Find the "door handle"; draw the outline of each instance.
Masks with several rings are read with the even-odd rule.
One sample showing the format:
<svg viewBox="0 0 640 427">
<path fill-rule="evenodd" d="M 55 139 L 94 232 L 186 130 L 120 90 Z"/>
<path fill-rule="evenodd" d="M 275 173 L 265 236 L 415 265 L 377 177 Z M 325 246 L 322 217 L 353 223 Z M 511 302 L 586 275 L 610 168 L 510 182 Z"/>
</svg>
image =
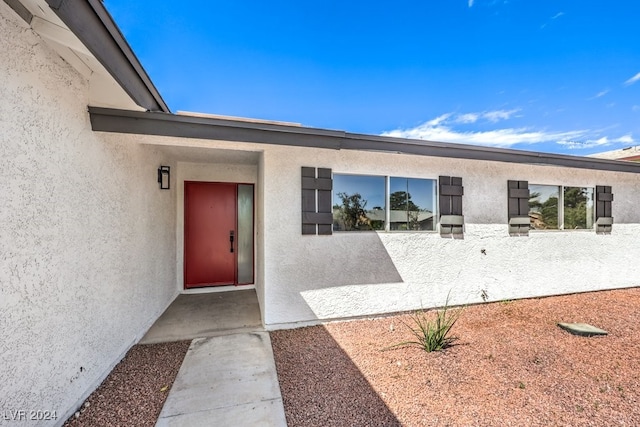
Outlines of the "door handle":
<svg viewBox="0 0 640 427">
<path fill-rule="evenodd" d="M 230 242 L 230 252 L 233 253 L 234 251 L 234 231 L 232 230 L 231 229 L 229 238 Z"/>
</svg>

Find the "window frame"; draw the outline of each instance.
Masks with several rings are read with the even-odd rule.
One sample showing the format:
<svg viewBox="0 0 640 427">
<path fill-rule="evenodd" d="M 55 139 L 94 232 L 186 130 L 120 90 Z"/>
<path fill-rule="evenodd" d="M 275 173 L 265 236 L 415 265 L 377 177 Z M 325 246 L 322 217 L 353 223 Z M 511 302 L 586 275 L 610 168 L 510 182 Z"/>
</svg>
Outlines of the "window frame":
<svg viewBox="0 0 640 427">
<path fill-rule="evenodd" d="M 410 176 L 400 176 L 384 174 L 350 173 L 332 172 L 332 178 L 335 184 L 335 176 L 356 176 L 365 177 L 384 178 L 384 207 L 385 215 L 384 228 L 379 230 L 337 230 L 333 229 L 333 233 L 369 232 L 410 233 L 437 233 L 439 221 L 438 178 L 429 178 Z M 432 191 L 429 196 L 432 200 L 434 208 L 432 213 L 433 215 L 433 229 L 427 230 L 391 230 L 391 208 L 390 204 L 391 194 L 391 178 L 400 179 L 410 179 L 432 181 Z M 335 187 L 332 191 L 332 200 L 331 205 L 335 206 L 336 202 L 335 198 L 336 192 Z"/>
<path fill-rule="evenodd" d="M 558 228 L 554 229 L 540 229 L 532 228 L 528 231 L 535 233 L 542 232 L 557 232 L 561 231 L 582 232 L 591 232 L 595 230 L 596 218 L 596 211 L 595 207 L 596 197 L 596 185 L 570 185 L 548 184 L 541 184 L 529 182 L 528 186 L 531 193 L 533 193 L 532 188 L 537 186 L 554 187 L 558 188 Z M 592 194 L 591 201 L 592 201 L 591 214 L 591 228 L 569 229 L 565 228 L 565 198 L 564 196 L 566 188 L 587 188 L 591 190 Z"/>
</svg>

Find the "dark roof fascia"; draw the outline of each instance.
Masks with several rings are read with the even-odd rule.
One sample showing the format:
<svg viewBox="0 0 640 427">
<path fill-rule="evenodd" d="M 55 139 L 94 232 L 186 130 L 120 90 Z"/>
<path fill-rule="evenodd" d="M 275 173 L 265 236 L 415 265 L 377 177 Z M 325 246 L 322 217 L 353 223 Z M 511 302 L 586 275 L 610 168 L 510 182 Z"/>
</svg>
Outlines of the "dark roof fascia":
<svg viewBox="0 0 640 427">
<path fill-rule="evenodd" d="M 135 55 L 111 16 L 105 8 L 101 0 L 46 0 L 48 4 L 57 15 L 80 40 L 135 102 L 140 106 L 149 111 L 171 112 L 146 72 Z"/>
<path fill-rule="evenodd" d="M 489 147 L 454 143 L 446 143 L 421 140 L 353 134 L 347 134 L 348 140 L 342 145 L 341 149 L 349 149 L 375 151 L 395 151 L 399 153 L 477 160 L 495 161 L 502 162 L 565 167 L 597 170 L 636 173 L 640 173 L 640 168 L 620 161 L 550 153 Z M 393 145 L 402 146 L 397 150 L 392 149 Z"/>
<path fill-rule="evenodd" d="M 29 10 L 18 0 L 4 0 L 4 2 L 18 14 L 27 24 L 31 24 L 33 16 Z"/>
<path fill-rule="evenodd" d="M 340 149 L 340 142 L 346 133 L 340 131 L 322 130 L 296 126 L 289 126 L 200 117 L 177 115 L 162 113 L 142 112 L 95 107 L 89 107 L 92 130 L 98 131 L 177 137 L 240 142 L 252 142 L 279 145 Z"/>
<path fill-rule="evenodd" d="M 92 130 L 97 131 L 177 137 L 307 147 L 381 152 L 464 159 L 565 167 L 595 170 L 634 173 L 640 173 L 640 163 L 557 154 L 428 141 L 359 134 L 303 127 L 179 115 L 111 109 L 98 107 L 89 107 Z"/>
</svg>

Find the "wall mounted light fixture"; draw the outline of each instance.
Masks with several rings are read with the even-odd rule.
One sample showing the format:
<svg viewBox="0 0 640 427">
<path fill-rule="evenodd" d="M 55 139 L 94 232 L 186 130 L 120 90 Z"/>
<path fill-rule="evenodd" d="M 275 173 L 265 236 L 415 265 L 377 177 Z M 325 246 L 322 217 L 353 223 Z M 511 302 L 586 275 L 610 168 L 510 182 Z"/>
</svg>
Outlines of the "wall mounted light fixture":
<svg viewBox="0 0 640 427">
<path fill-rule="evenodd" d="M 168 166 L 160 166 L 158 169 L 158 176 L 157 180 L 160 185 L 160 189 L 165 190 L 171 189 L 170 188 L 170 167 Z"/>
</svg>

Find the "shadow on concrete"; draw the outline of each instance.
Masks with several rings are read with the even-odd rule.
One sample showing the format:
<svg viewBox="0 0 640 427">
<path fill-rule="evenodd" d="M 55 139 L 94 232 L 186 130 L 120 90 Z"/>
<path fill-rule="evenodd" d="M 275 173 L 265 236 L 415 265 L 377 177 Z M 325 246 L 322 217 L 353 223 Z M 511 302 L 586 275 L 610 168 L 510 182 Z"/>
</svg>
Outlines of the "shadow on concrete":
<svg viewBox="0 0 640 427">
<path fill-rule="evenodd" d="M 252 332 L 263 331 L 260 310 L 255 290 L 244 290 L 196 294 L 182 294 L 178 296 L 158 319 L 141 340 L 139 344 L 147 344 L 225 335 L 229 333 Z"/>
<path fill-rule="evenodd" d="M 270 332 L 276 366 L 288 427 L 375 426 L 402 426 L 399 421 L 346 353 L 323 326 Z"/>
</svg>

